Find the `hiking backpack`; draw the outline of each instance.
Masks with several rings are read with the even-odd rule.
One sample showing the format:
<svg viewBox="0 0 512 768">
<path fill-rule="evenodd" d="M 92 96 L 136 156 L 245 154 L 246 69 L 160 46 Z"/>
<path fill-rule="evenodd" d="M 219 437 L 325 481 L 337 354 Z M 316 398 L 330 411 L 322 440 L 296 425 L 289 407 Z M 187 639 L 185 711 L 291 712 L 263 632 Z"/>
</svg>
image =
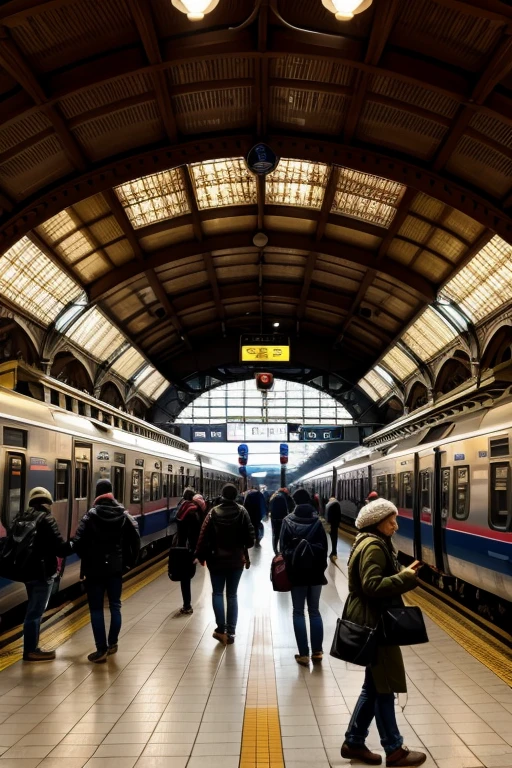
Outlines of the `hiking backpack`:
<svg viewBox="0 0 512 768">
<path fill-rule="evenodd" d="M 14 581 L 25 582 L 27 566 L 33 554 L 37 531 L 37 526 L 46 513 L 42 512 L 35 513 L 33 509 L 16 516 L 7 536 L 1 540 L 0 553 L 0 577 Z"/>
</svg>

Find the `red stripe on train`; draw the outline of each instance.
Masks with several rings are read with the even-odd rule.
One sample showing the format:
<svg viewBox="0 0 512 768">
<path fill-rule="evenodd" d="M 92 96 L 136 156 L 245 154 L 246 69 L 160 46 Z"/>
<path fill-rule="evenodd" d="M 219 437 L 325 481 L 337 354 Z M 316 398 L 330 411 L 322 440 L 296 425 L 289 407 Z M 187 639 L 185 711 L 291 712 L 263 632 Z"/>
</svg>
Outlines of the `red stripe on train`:
<svg viewBox="0 0 512 768">
<path fill-rule="evenodd" d="M 463 521 L 451 519 L 447 522 L 447 529 L 453 530 L 494 540 L 503 541 L 508 543 L 512 543 L 512 533 L 493 530 L 482 526 L 479 526 Z M 399 509 L 399 517 L 403 517 L 409 519 L 413 519 L 413 515 L 412 510 L 406 509 Z M 431 519 L 424 520 L 422 515 L 422 522 L 427 522 L 431 523 Z"/>
</svg>

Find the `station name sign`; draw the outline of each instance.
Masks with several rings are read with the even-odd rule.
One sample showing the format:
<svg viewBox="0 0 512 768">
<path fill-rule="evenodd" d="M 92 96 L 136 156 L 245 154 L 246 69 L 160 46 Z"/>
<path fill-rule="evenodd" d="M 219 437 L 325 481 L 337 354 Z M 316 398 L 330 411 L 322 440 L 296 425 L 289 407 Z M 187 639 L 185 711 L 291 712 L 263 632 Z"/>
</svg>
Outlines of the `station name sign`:
<svg viewBox="0 0 512 768">
<path fill-rule="evenodd" d="M 290 348 L 289 339 L 284 336 L 276 334 L 252 334 L 242 336 L 240 342 L 240 361 L 253 363 L 264 362 L 281 363 L 290 361 Z"/>
</svg>

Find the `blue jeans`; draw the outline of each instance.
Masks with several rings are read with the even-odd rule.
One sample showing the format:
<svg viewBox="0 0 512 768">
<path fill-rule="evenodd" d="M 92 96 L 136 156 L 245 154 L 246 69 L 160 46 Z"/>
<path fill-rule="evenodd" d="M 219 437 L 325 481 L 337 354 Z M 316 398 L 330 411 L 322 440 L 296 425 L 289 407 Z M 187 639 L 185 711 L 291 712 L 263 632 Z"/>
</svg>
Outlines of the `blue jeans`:
<svg viewBox="0 0 512 768">
<path fill-rule="evenodd" d="M 240 579 L 243 572 L 243 568 L 238 570 L 230 570 L 210 572 L 210 576 L 212 585 L 212 603 L 217 625 L 217 630 L 222 633 L 235 634 L 238 615 L 238 608 L 237 591 Z M 227 619 L 226 616 L 224 602 L 224 588 L 226 591 L 227 613 Z"/>
<path fill-rule="evenodd" d="M 51 579 L 39 581 L 31 581 L 26 583 L 28 601 L 24 624 L 24 655 L 28 654 L 34 651 L 38 648 L 41 620 L 48 603 L 52 589 L 54 581 L 52 577 Z"/>
<path fill-rule="evenodd" d="M 309 656 L 309 649 L 305 615 L 305 605 L 307 601 L 309 619 L 312 653 L 321 652 L 323 644 L 323 622 L 319 609 L 319 605 L 322 587 L 320 584 L 316 586 L 293 586 L 291 592 L 293 607 L 293 624 L 299 655 L 304 656 Z"/>
<path fill-rule="evenodd" d="M 122 622 L 121 609 L 122 575 L 111 575 L 103 578 L 93 579 L 87 577 L 86 586 L 92 629 L 97 650 L 106 651 L 108 647 L 117 644 Z M 111 619 L 107 642 L 104 614 L 104 601 L 105 591 L 108 597 Z"/>
<path fill-rule="evenodd" d="M 388 755 L 403 745 L 403 739 L 399 731 L 395 716 L 394 697 L 393 693 L 380 694 L 377 692 L 370 667 L 367 667 L 364 681 L 361 693 L 355 707 L 352 717 L 345 735 L 346 742 L 351 746 L 362 746 L 365 742 L 372 721 L 375 717 L 382 747 Z"/>
</svg>

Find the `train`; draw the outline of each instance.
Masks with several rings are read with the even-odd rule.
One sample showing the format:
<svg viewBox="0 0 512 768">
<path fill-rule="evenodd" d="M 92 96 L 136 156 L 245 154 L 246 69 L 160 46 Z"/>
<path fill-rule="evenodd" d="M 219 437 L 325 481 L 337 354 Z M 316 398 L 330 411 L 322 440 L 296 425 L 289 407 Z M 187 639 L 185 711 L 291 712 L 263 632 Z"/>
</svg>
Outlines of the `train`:
<svg viewBox="0 0 512 768">
<path fill-rule="evenodd" d="M 365 439 L 364 444 L 342 455 L 333 464 L 323 465 L 295 482 L 325 498 L 335 495 L 341 503 L 344 522 L 353 526 L 358 512 L 370 492 L 374 491 L 397 505 L 399 529 L 393 541 L 406 562 L 414 558 L 427 565 L 432 583 L 473 603 L 479 613 L 503 624 L 511 619 L 512 583 L 512 393 L 509 386 L 497 399 L 483 393 L 478 397 L 447 401 L 443 404 L 422 410 L 420 414 L 404 416 Z"/>
<path fill-rule="evenodd" d="M 49 377 L 21 363 L 0 364 L 0 430 L 1 438 L 0 461 L 0 536 L 4 536 L 16 515 L 25 508 L 29 491 L 41 485 L 52 493 L 54 500 L 52 510 L 64 539 L 72 537 L 81 518 L 93 503 L 96 480 L 103 478 L 111 479 L 115 496 L 138 521 L 143 555 L 175 532 L 175 525 L 172 521 L 172 511 L 177 505 L 186 486 L 191 486 L 211 498 L 217 496 L 225 482 L 233 482 L 239 486 L 240 479 L 231 466 L 223 462 L 192 454 L 186 441 Z M 0 579 L 0 615 L 26 601 L 25 585 Z M 65 560 L 59 589 L 63 591 L 80 580 L 80 568 L 77 556 L 73 555 Z"/>
</svg>

